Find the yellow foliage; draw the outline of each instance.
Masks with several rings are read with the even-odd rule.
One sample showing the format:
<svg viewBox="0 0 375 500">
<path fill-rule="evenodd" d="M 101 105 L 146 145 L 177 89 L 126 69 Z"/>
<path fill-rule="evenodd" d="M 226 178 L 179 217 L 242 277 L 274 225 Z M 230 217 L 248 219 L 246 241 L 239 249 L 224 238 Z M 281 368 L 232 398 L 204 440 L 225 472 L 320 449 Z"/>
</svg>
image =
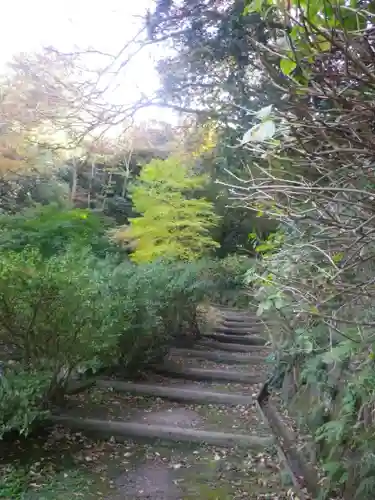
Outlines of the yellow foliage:
<svg viewBox="0 0 375 500">
<path fill-rule="evenodd" d="M 211 236 L 210 231 L 218 222 L 219 218 L 215 215 L 212 203 L 204 198 L 193 198 L 191 193 L 203 189 L 208 179 L 203 175 L 195 176 L 188 165 L 183 163 L 179 157 L 172 157 L 165 160 L 154 160 L 143 169 L 140 175 L 139 182 L 132 190 L 132 198 L 135 209 L 142 216 L 131 219 L 130 226 L 120 228 L 113 236 L 118 241 L 131 245 L 135 245 L 136 249 L 131 257 L 134 262 L 149 262 L 162 257 L 166 257 L 189 261 L 197 258 L 218 246 Z"/>
<path fill-rule="evenodd" d="M 197 158 L 209 152 L 213 151 L 217 143 L 217 133 L 215 128 L 212 124 L 208 123 L 203 127 L 202 131 L 202 138 L 199 145 L 196 150 L 192 154 L 193 158 Z"/>
</svg>

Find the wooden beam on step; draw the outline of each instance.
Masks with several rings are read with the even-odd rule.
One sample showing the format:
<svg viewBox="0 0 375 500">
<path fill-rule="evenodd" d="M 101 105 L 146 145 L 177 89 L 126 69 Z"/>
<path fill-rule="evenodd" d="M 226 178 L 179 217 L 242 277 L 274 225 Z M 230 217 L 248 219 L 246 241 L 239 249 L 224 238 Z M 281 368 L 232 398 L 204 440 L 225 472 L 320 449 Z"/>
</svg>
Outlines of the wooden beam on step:
<svg viewBox="0 0 375 500">
<path fill-rule="evenodd" d="M 251 365 L 264 364 L 265 360 L 265 356 L 253 356 L 246 353 L 236 353 L 213 351 L 209 351 L 190 349 L 179 349 L 178 348 L 170 350 L 170 355 L 174 355 L 180 357 L 193 357 L 197 359 L 207 360 L 212 361 L 219 363 L 226 364 L 246 364 Z"/>
<path fill-rule="evenodd" d="M 174 401 L 178 401 L 196 403 L 237 405 L 253 405 L 254 402 L 252 397 L 246 394 L 229 392 L 210 391 L 197 387 L 197 389 L 187 389 L 182 386 L 164 386 L 153 384 L 136 383 L 101 379 L 96 382 L 97 387 L 104 389 L 110 389 L 119 392 L 132 393 L 130 394 L 158 397 Z"/>
<path fill-rule="evenodd" d="M 263 350 L 269 350 L 271 353 L 271 349 L 270 347 L 254 345 L 248 345 L 233 343 L 228 343 L 207 339 L 206 340 L 202 339 L 194 344 L 193 348 L 206 349 L 212 349 L 220 351 L 239 352 L 255 353 L 255 352 Z"/>
<path fill-rule="evenodd" d="M 166 375 L 173 378 L 177 378 L 189 380 L 217 382 L 228 382 L 248 384 L 255 384 L 265 382 L 265 376 L 260 374 L 254 375 L 243 372 L 232 370 L 191 368 L 185 367 L 180 367 L 175 363 L 166 362 L 165 364 L 155 366 L 151 369 L 155 372 L 162 375 Z"/>
<path fill-rule="evenodd" d="M 218 325 L 214 327 L 214 332 L 217 333 L 228 335 L 247 335 L 263 333 L 264 327 L 260 326 L 252 327 L 247 326 L 243 327 L 230 327 L 219 325 Z"/>
<path fill-rule="evenodd" d="M 235 335 L 223 334 L 209 333 L 202 336 L 204 338 L 209 338 L 216 341 L 226 343 L 232 343 L 246 345 L 266 345 L 266 340 L 262 337 L 254 335 Z"/>
<path fill-rule="evenodd" d="M 55 424 L 62 425 L 71 429 L 100 435 L 109 438 L 113 437 L 120 442 L 128 441 L 129 438 L 138 438 L 164 440 L 176 442 L 186 442 L 216 446 L 248 448 L 262 450 L 272 445 L 274 441 L 272 437 L 261 437 L 255 435 L 208 431 L 189 428 L 183 428 L 175 426 L 157 425 L 152 425 L 143 423 L 110 421 L 91 419 L 85 419 L 67 416 L 52 416 L 50 420 Z"/>
</svg>

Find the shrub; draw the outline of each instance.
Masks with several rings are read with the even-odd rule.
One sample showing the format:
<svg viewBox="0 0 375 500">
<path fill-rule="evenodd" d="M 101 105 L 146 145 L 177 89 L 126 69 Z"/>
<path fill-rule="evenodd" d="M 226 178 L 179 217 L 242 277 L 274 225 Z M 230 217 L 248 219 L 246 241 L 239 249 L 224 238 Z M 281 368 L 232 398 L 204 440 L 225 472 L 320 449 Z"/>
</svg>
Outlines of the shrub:
<svg viewBox="0 0 375 500">
<path fill-rule="evenodd" d="M 125 327 L 120 345 L 121 359 L 123 366 L 130 370 L 142 370 L 147 364 L 161 359 L 168 349 L 173 338 L 177 336 L 189 335 L 193 337 L 197 335 L 196 312 L 197 306 L 212 288 L 209 284 L 201 279 L 204 263 L 184 263 L 165 261 L 158 261 L 153 263 L 136 266 L 128 263 L 119 266 L 114 274 L 113 286 L 116 290 L 115 294 L 122 299 L 118 305 L 121 311 L 114 314 L 117 318 L 126 318 Z"/>
<path fill-rule="evenodd" d="M 214 297 L 227 286 L 235 290 L 242 285 L 242 268 L 245 264 L 232 259 L 225 262 L 204 260 L 192 262 L 161 260 L 139 266 L 127 261 L 116 267 L 109 259 L 97 259 L 89 248 L 78 252 L 76 246 L 47 259 L 37 249 L 28 247 L 19 251 L 3 251 L 0 255 L 0 359 L 9 360 L 18 368 L 13 372 L 7 367 L 0 388 L 1 433 L 13 429 L 26 433 L 32 423 L 48 411 L 48 404 L 62 394 L 71 375 L 118 364 L 126 376 L 143 372 L 150 364 L 160 362 L 176 338 L 193 339 L 198 336 L 197 307 L 207 298 Z"/>
<path fill-rule="evenodd" d="M 9 466 L 0 468 L 0 498 L 6 498 L 14 500 L 24 500 L 26 492 L 31 479 L 31 475 L 29 471 L 25 467 L 21 467 L 17 464 L 13 465 L 7 465 Z"/>
<path fill-rule="evenodd" d="M 219 259 L 207 261 L 205 274 L 209 276 L 214 285 L 211 291 L 211 301 L 240 307 L 249 305 L 249 295 L 246 289 L 244 281 L 246 274 L 255 264 L 255 260 L 246 256 L 232 254 L 223 259 Z"/>
<path fill-rule="evenodd" d="M 47 371 L 36 370 L 30 370 L 26 371 L 18 366 L 5 369 L 0 378 L 0 439 L 7 433 L 16 429 L 21 434 L 27 435 L 35 421 L 47 415 L 47 403 L 51 380 L 51 373 Z"/>
<path fill-rule="evenodd" d="M 22 251 L 26 246 L 37 248 L 43 256 L 47 258 L 65 251 L 70 246 L 74 245 L 80 248 L 88 246 L 100 257 L 104 257 L 106 253 L 117 253 L 121 250 L 105 236 L 109 226 L 109 220 L 88 210 L 78 209 L 63 209 L 56 205 L 51 205 L 35 207 L 14 215 L 3 215 L 0 219 L 0 248 L 5 250 Z"/>
<path fill-rule="evenodd" d="M 112 294 L 120 299 L 112 305 L 118 309 L 112 314 L 121 321 L 124 328 L 120 344 L 121 362 L 124 369 L 132 371 L 142 370 L 150 363 L 160 361 L 174 340 L 190 341 L 199 336 L 197 309 L 206 299 L 222 300 L 235 297 L 243 287 L 244 274 L 251 264 L 250 259 L 233 257 L 222 261 L 203 260 L 187 263 L 177 261 L 161 260 L 149 264 L 137 265 L 125 263 L 117 267 L 113 277 Z"/>
<path fill-rule="evenodd" d="M 50 370 L 52 374 L 51 383 L 58 386 L 80 365 L 91 361 L 102 353 L 115 348 L 117 337 L 113 328 L 114 320 L 110 313 L 111 297 L 108 293 L 108 284 L 101 269 L 95 270 L 97 261 L 88 250 L 78 253 L 72 250 L 46 260 L 42 256 L 37 250 L 27 248 L 19 253 L 10 251 L 1 253 L 0 280 L 0 340 L 4 349 L 28 369 L 43 370 Z"/>
</svg>

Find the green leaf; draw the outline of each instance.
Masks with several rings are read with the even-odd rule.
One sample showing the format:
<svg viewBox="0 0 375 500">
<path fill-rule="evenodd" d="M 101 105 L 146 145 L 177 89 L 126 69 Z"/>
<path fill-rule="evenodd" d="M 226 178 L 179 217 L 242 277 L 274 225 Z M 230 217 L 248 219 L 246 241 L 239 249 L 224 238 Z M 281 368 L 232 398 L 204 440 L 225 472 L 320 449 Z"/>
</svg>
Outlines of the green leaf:
<svg viewBox="0 0 375 500">
<path fill-rule="evenodd" d="M 261 302 L 261 304 L 259 304 L 256 314 L 257 316 L 261 316 L 263 314 L 264 310 L 264 306 Z"/>
<path fill-rule="evenodd" d="M 334 254 L 333 253 L 332 259 L 334 263 L 338 263 L 341 262 L 344 257 L 344 253 L 343 252 L 339 252 Z"/>
<path fill-rule="evenodd" d="M 318 47 L 320 52 L 327 52 L 331 50 L 332 46 L 331 42 L 327 41 L 323 41 L 318 43 Z"/>
<path fill-rule="evenodd" d="M 325 353 L 322 357 L 322 360 L 327 363 L 338 362 L 343 360 L 347 358 L 348 355 L 352 352 L 353 348 L 353 346 L 351 342 L 346 342 L 341 344 L 336 347 L 333 347 L 330 351 Z"/>
<path fill-rule="evenodd" d="M 243 12 L 245 16 L 246 15 L 255 12 L 260 12 L 263 4 L 263 0 L 251 0 L 245 8 Z"/>
<path fill-rule="evenodd" d="M 289 76 L 296 67 L 297 66 L 296 62 L 290 59 L 282 59 L 280 63 L 280 68 L 284 75 Z"/>
<path fill-rule="evenodd" d="M 281 309 L 283 307 L 284 303 L 284 301 L 280 298 L 276 298 L 274 302 L 275 308 L 277 309 Z"/>
</svg>

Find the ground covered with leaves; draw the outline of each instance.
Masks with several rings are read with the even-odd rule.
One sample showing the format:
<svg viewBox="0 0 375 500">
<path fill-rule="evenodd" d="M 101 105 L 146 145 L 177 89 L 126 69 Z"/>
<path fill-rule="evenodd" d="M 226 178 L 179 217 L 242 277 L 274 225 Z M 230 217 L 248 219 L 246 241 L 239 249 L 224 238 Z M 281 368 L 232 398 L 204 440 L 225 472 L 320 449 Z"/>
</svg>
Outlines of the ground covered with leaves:
<svg viewBox="0 0 375 500">
<path fill-rule="evenodd" d="M 1 477 L 0 498 L 19 500 L 102 499 L 113 500 L 141 498 L 185 500 L 192 498 L 212 499 L 284 499 L 291 498 L 289 477 L 281 470 L 274 449 L 251 453 L 244 450 L 199 445 L 158 442 L 117 442 L 115 438 L 105 441 L 55 427 L 49 434 L 7 446 L 7 442 L 2 444 Z M 183 410 L 185 415 L 194 414 L 199 416 L 196 422 L 192 419 L 191 425 L 199 428 L 204 422 L 205 428 L 237 432 L 254 432 L 255 418 L 252 410 L 216 405 L 181 405 L 156 398 L 134 397 L 95 390 L 85 394 L 72 397 L 69 403 L 73 412 L 96 418 L 139 418 L 142 422 L 142 414 L 147 420 L 147 415 L 153 412 L 173 412 Z M 263 425 L 258 421 L 258 430 Z"/>
</svg>

